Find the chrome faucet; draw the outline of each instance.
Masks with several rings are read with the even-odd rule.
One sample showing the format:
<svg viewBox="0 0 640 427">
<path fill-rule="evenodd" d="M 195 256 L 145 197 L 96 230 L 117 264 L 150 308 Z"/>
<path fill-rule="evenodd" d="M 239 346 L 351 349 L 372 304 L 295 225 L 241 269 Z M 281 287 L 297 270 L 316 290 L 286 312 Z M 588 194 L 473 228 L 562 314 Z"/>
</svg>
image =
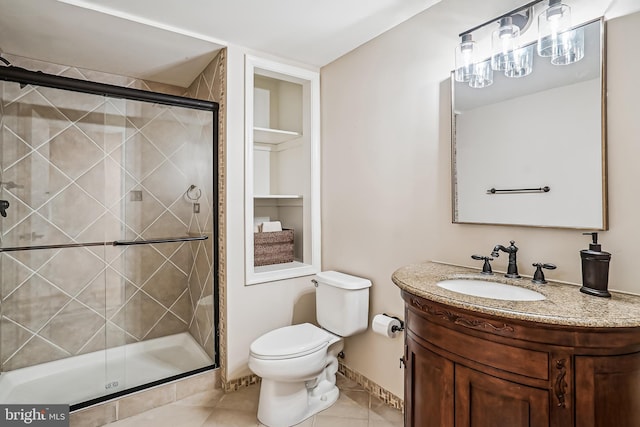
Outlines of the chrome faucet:
<svg viewBox="0 0 640 427">
<path fill-rule="evenodd" d="M 493 250 L 491 254 L 494 258 L 499 256 L 499 250 L 509 254 L 508 268 L 505 277 L 512 278 L 519 278 L 521 277 L 518 273 L 517 261 L 516 256 L 518 249 L 515 245 L 515 241 L 510 241 L 510 246 L 506 247 L 502 245 L 496 245 Z"/>
</svg>

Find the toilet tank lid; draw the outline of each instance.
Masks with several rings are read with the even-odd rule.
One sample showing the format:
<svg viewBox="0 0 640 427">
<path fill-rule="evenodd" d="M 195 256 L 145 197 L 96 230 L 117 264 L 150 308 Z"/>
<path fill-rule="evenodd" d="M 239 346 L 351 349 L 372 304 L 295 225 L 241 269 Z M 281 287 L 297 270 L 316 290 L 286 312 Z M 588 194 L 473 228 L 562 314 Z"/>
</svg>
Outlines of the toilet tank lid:
<svg viewBox="0 0 640 427">
<path fill-rule="evenodd" d="M 372 285 L 371 281 L 367 279 L 335 271 L 324 271 L 316 274 L 318 282 L 344 289 L 353 290 L 368 288 Z"/>
</svg>

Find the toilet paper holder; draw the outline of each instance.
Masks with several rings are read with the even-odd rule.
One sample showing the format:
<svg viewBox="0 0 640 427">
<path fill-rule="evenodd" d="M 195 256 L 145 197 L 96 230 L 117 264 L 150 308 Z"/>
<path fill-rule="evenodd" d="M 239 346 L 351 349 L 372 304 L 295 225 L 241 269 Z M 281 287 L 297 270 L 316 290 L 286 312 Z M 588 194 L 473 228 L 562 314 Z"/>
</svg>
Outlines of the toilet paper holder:
<svg viewBox="0 0 640 427">
<path fill-rule="evenodd" d="M 385 313 L 383 313 L 383 315 L 397 320 L 399 321 L 400 325 L 399 327 L 395 325 L 393 325 L 391 331 L 394 333 L 404 331 L 404 321 L 399 318 L 396 316 L 392 316 Z"/>
</svg>

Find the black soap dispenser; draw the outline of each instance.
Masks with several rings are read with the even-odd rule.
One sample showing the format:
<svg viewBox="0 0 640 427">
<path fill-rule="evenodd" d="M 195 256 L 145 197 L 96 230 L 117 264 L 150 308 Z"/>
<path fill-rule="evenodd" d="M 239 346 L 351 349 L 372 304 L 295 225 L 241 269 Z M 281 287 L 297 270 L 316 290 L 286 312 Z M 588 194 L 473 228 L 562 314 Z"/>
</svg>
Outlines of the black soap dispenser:
<svg viewBox="0 0 640 427">
<path fill-rule="evenodd" d="M 608 279 L 609 265 L 611 257 L 610 253 L 601 251 L 601 246 L 598 242 L 598 232 L 583 233 L 583 235 L 592 235 L 592 242 L 589 246 L 589 250 L 585 249 L 580 251 L 582 263 L 582 271 L 583 285 L 579 291 L 587 294 L 602 297 L 612 297 L 608 290 Z"/>
</svg>

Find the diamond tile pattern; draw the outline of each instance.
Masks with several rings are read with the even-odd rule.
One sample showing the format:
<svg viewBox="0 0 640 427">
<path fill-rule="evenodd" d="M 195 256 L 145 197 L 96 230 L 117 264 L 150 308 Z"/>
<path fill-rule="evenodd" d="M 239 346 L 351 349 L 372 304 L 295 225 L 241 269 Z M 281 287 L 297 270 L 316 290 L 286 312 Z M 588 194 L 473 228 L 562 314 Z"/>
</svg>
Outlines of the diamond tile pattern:
<svg viewBox="0 0 640 427">
<path fill-rule="evenodd" d="M 15 83 L 0 83 L 2 98 L 0 105 L 0 197 L 11 202 L 7 218 L 0 218 L 2 247 L 139 239 L 208 234 L 208 241 L 123 247 L 99 247 L 9 252 L 0 254 L 0 370 L 8 370 L 189 330 L 213 358 L 212 252 L 213 234 L 199 224 L 213 224 L 211 198 L 213 191 L 212 115 L 205 112 L 31 86 L 21 88 Z M 68 76 L 148 88 L 146 82 L 67 67 L 41 63 L 41 69 Z M 219 67 L 218 58 L 197 79 L 204 88 L 186 91 L 188 96 L 220 94 L 223 90 L 212 86 Z M 202 189 L 201 210 L 197 215 L 183 195 L 192 183 Z M 33 68 L 37 62 L 11 56 L 14 65 Z M 184 88 L 168 88 L 174 93 L 186 93 Z"/>
<path fill-rule="evenodd" d="M 224 327 L 224 297 L 220 294 L 220 307 L 213 307 L 213 239 L 218 237 L 213 235 L 213 186 L 204 186 L 202 193 L 200 214 L 193 214 L 189 225 L 190 232 L 209 236 L 209 240 L 190 245 L 193 260 L 198 259 L 198 253 L 202 262 L 194 262 L 188 278 L 188 290 L 191 303 L 192 313 L 189 323 L 189 331 L 213 360 L 215 354 L 213 320 L 214 310 L 219 309 L 221 334 Z M 189 88 L 187 95 L 193 98 L 222 102 L 224 96 L 225 84 L 223 79 L 225 63 L 224 51 L 221 52 L 195 80 Z M 184 164 L 185 158 L 194 157 L 200 160 L 213 158 L 213 150 L 219 150 L 212 145 L 200 144 L 185 144 L 172 155 L 171 160 L 175 165 Z M 192 140 L 198 140 L 202 134 L 212 134 L 213 123 L 207 119 L 204 112 L 198 112 L 180 120 L 182 123 L 189 122 Z M 213 168 L 203 162 L 196 162 L 188 172 L 200 182 L 213 182 Z M 223 135 L 224 120 L 219 122 L 221 135 Z M 171 212 L 181 212 L 176 207 Z M 175 114 L 184 114 L 183 110 Z M 176 202 L 176 206 L 183 206 Z M 222 356 L 221 361 L 225 363 Z"/>
</svg>

